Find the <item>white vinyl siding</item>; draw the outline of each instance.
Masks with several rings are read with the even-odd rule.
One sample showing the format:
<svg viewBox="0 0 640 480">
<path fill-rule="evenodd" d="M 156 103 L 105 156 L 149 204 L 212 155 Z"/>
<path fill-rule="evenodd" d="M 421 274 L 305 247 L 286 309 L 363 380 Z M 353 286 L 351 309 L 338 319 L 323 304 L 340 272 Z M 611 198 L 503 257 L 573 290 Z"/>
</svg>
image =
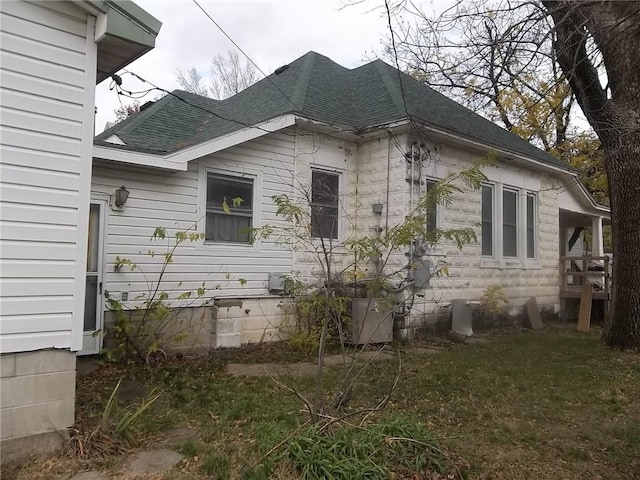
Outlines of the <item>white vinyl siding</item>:
<svg viewBox="0 0 640 480">
<path fill-rule="evenodd" d="M 150 237 L 156 227 L 166 227 L 172 236 L 177 231 L 196 227 L 198 232 L 205 232 L 207 172 L 215 172 L 230 176 L 247 175 L 254 180 L 254 216 L 261 224 L 278 222 L 271 196 L 290 191 L 292 183 L 294 137 L 288 133 L 275 133 L 189 163 L 187 172 L 169 172 L 148 169 L 107 166 L 94 161 L 92 195 L 111 195 L 124 183 L 131 195 L 121 211 L 107 210 L 107 234 L 105 246 L 105 288 L 117 298 L 123 292 L 128 292 L 130 301 L 126 305 L 132 308 L 136 303 L 135 298 L 149 290 L 144 275 L 151 281 L 157 279 L 161 266 L 161 258 L 148 255 L 149 249 L 159 254 L 166 251 L 167 241 L 152 241 Z M 272 238 L 255 245 L 207 242 L 203 240 L 185 242 L 177 249 L 164 277 L 162 289 L 175 298 L 183 292 L 196 290 L 205 282 L 207 288 L 220 288 L 208 293 L 220 297 L 246 297 L 268 295 L 268 272 L 290 272 L 293 265 L 292 252 Z M 119 272 L 114 271 L 115 256 L 126 257 L 140 267 L 133 272 L 125 267 Z M 248 282 L 243 286 L 239 284 L 241 278 Z"/>
<path fill-rule="evenodd" d="M 93 29 L 93 20 L 72 4 L 64 2 L 35 2 L 3 1 L 0 16 L 0 80 L 1 110 L 0 219 L 1 321 L 0 350 L 4 353 L 53 347 L 78 349 L 82 331 L 84 276 L 77 278 L 85 266 L 87 217 L 95 86 L 96 46 L 86 32 Z"/>
</svg>

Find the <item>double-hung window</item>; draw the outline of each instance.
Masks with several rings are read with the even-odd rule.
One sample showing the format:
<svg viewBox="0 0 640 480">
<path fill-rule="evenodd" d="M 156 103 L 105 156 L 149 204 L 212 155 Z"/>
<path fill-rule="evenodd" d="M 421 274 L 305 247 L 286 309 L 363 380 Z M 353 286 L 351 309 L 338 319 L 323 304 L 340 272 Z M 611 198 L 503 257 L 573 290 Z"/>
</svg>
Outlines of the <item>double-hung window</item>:
<svg viewBox="0 0 640 480">
<path fill-rule="evenodd" d="M 249 230 L 252 226 L 253 218 L 254 182 L 253 178 L 237 177 L 208 172 L 207 177 L 206 216 L 205 239 L 212 242 L 249 243 Z"/>
<path fill-rule="evenodd" d="M 428 206 L 426 213 L 426 223 L 425 225 L 426 229 L 426 233 L 430 233 L 434 232 L 437 228 L 437 214 L 438 206 L 437 202 L 432 203 L 434 204 Z M 428 195 L 435 187 L 438 181 L 428 179 L 426 181 L 426 189 Z"/>
<path fill-rule="evenodd" d="M 494 251 L 493 244 L 493 197 L 493 193 L 494 189 L 493 186 L 487 185 L 483 185 L 481 191 L 482 210 L 481 231 L 481 237 L 482 255 L 487 256 L 492 256 Z"/>
<path fill-rule="evenodd" d="M 537 197 L 536 193 L 518 188 L 505 186 L 501 184 L 482 185 L 481 194 L 481 251 L 483 256 L 493 257 L 497 259 L 535 259 L 537 247 Z"/>
<path fill-rule="evenodd" d="M 527 258 L 532 259 L 536 257 L 536 229 L 537 199 L 536 195 L 532 193 L 528 193 L 526 197 L 526 244 Z"/>
<path fill-rule="evenodd" d="M 340 178 L 339 174 L 316 170 L 312 170 L 311 203 L 311 231 L 312 237 L 319 238 L 338 239 L 339 221 L 339 183 Z"/>
<path fill-rule="evenodd" d="M 502 253 L 504 257 L 518 257 L 518 192 L 510 189 L 503 189 L 503 198 L 502 207 L 503 213 L 502 217 L 503 243 L 502 245 L 503 249 Z"/>
</svg>

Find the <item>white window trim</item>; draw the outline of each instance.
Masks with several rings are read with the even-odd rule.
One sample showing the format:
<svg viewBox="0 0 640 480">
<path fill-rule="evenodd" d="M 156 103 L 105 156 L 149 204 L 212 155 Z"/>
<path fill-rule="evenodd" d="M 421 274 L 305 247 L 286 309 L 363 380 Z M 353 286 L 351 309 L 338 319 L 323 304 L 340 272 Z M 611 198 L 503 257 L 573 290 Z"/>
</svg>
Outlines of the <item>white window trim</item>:
<svg viewBox="0 0 640 480">
<path fill-rule="evenodd" d="M 539 228 L 539 197 L 538 192 L 523 188 L 506 185 L 500 182 L 487 182 L 483 184 L 492 188 L 492 227 L 493 247 L 491 256 L 481 255 L 480 268 L 516 268 L 537 269 L 541 268 L 539 260 L 540 253 Z M 517 257 L 505 257 L 503 251 L 503 191 L 515 192 L 518 196 L 517 214 L 516 218 L 517 226 L 517 245 L 518 253 Z M 534 199 L 534 258 L 527 258 L 527 226 L 526 222 L 527 216 L 527 195 L 532 195 Z M 480 243 L 483 237 L 480 232 Z"/>
<path fill-rule="evenodd" d="M 347 182 L 346 179 L 347 174 L 346 170 L 315 163 L 310 163 L 309 187 L 311 190 L 313 175 L 313 171 L 338 175 L 338 186 L 339 190 L 338 195 L 338 234 L 336 239 L 325 238 L 326 240 L 330 240 L 334 246 L 342 244 L 346 238 L 346 228 L 347 224 L 346 219 L 348 204 L 347 206 L 348 199 L 346 193 Z M 321 238 L 311 236 L 311 241 L 315 244 L 321 242 Z M 310 204 L 308 208 L 312 208 Z"/>
<path fill-rule="evenodd" d="M 206 210 L 207 182 L 209 173 L 253 180 L 253 204 L 252 227 L 257 227 L 261 226 L 262 211 L 262 173 L 257 170 L 243 168 L 243 172 L 226 168 L 212 167 L 203 162 L 198 167 L 197 220 L 198 232 L 206 232 Z M 248 250 L 257 251 L 261 251 L 261 244 L 258 239 L 252 244 L 248 243 L 230 242 L 218 242 L 203 240 L 201 247 L 209 249 L 224 249 L 225 252 L 229 252 L 235 249 L 244 252 Z"/>
</svg>

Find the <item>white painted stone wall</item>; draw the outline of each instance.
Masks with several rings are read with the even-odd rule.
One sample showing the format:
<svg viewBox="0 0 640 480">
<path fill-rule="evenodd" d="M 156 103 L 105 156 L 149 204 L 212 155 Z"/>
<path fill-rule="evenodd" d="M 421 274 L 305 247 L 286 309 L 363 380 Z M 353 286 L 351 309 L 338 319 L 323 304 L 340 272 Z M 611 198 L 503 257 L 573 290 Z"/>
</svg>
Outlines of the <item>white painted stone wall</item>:
<svg viewBox="0 0 640 480">
<path fill-rule="evenodd" d="M 485 167 L 484 171 L 489 180 L 529 190 L 537 194 L 538 204 L 537 259 L 495 260 L 482 257 L 480 242 L 481 200 L 480 191 L 474 191 L 460 184 L 463 191 L 454 195 L 451 205 L 438 207 L 438 226 L 444 229 L 474 227 L 479 241 L 468 244 L 460 251 L 453 242 L 444 243 L 430 252 L 425 258 L 435 264 L 441 262 L 448 267 L 449 274 L 432 279 L 429 287 L 416 291 L 411 316 L 405 325 L 408 331 L 434 321 L 439 317 L 448 319 L 450 302 L 455 298 L 478 302 L 489 286 L 499 285 L 509 300 L 504 309 L 510 316 L 522 313 L 524 304 L 530 296 L 536 296 L 541 309 L 554 313 L 559 309 L 558 284 L 558 188 L 561 180 L 550 174 L 503 162 L 496 166 Z M 407 180 L 407 163 L 405 154 L 413 142 L 425 143 L 431 154 L 421 170 L 421 179 L 440 179 L 468 167 L 486 153 L 466 149 L 449 142 L 438 140 L 432 145 L 429 138 L 406 134 L 389 135 L 385 132 L 377 138 L 363 138 L 356 143 L 319 135 L 298 138 L 296 171 L 299 179 L 308 183 L 312 162 L 321 163 L 323 159 L 340 158 L 346 163 L 347 195 L 345 217 L 349 218 L 347 235 L 374 236 L 379 223 L 383 229 L 400 224 L 411 211 L 410 184 Z M 390 257 L 385 267 L 386 273 L 401 271 L 399 275 L 389 277 L 398 284 L 406 272 L 401 269 L 409 261 L 405 251 L 400 251 Z M 295 262 L 295 269 L 311 280 L 312 255 L 298 251 Z M 366 275 L 375 274 L 376 267 L 371 261 L 358 267 Z M 414 186 L 414 206 L 424 191 L 424 184 Z M 380 220 L 372 211 L 374 202 L 385 205 Z"/>
</svg>

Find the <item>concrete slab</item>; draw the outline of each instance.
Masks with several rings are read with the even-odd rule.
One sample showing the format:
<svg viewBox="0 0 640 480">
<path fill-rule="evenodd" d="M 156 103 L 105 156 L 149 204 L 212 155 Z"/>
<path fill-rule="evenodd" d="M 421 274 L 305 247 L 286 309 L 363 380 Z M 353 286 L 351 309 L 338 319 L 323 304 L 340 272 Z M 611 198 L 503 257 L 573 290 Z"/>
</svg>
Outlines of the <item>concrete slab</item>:
<svg viewBox="0 0 640 480">
<path fill-rule="evenodd" d="M 125 469 L 129 472 L 139 474 L 146 474 L 165 473 L 170 470 L 182 460 L 184 456 L 174 451 L 166 449 L 160 449 L 147 451 L 137 453 L 130 459 L 126 462 Z"/>
<path fill-rule="evenodd" d="M 162 443 L 170 443 L 179 442 L 195 438 L 197 435 L 197 431 L 193 429 L 184 427 L 179 427 L 163 432 L 164 438 Z"/>
<path fill-rule="evenodd" d="M 536 330 L 543 328 L 540 312 L 538 307 L 537 302 L 535 297 L 530 297 L 526 303 L 527 317 L 530 328 Z"/>
<path fill-rule="evenodd" d="M 67 480 L 108 480 L 107 476 L 97 471 L 86 471 L 77 473 Z"/>
</svg>

